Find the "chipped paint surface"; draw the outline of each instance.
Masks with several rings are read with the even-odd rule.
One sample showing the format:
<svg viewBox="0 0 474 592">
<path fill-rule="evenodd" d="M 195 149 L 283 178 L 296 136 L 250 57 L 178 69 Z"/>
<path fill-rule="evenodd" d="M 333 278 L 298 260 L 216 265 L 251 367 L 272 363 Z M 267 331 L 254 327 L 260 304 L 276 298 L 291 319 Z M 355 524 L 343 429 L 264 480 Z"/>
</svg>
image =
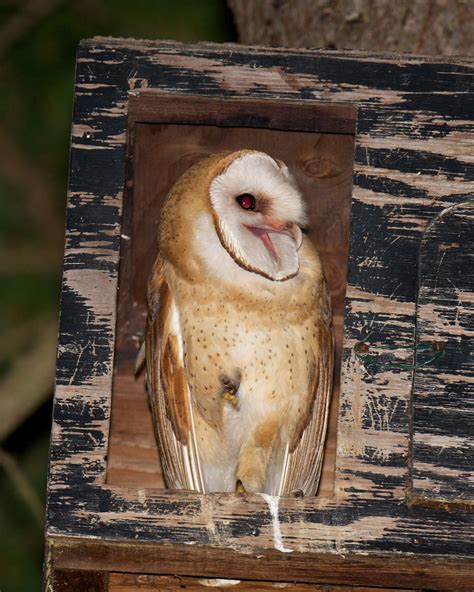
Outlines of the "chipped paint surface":
<svg viewBox="0 0 474 592">
<path fill-rule="evenodd" d="M 420 288 L 417 306 L 417 334 L 419 340 L 443 342 L 444 352 L 436 367 L 421 368 L 414 378 L 414 419 L 412 489 L 419 502 L 453 501 L 474 504 L 474 478 L 473 471 L 474 445 L 472 408 L 474 400 L 474 244 L 473 235 L 474 213 L 474 198 L 445 209 L 431 222 L 421 241 L 420 256 Z M 470 186 L 474 194 L 474 182 Z"/>
</svg>

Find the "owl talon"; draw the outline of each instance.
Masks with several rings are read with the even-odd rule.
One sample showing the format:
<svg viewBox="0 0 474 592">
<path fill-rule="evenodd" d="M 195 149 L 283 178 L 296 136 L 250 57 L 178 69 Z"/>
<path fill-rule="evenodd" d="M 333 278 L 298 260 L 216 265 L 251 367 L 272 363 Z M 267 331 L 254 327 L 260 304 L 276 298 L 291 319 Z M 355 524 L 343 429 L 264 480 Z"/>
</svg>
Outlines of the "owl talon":
<svg viewBox="0 0 474 592">
<path fill-rule="evenodd" d="M 238 401 L 236 396 L 232 392 L 226 391 L 228 392 L 223 393 L 223 398 L 229 402 L 234 409 L 236 409 L 238 404 Z"/>
</svg>

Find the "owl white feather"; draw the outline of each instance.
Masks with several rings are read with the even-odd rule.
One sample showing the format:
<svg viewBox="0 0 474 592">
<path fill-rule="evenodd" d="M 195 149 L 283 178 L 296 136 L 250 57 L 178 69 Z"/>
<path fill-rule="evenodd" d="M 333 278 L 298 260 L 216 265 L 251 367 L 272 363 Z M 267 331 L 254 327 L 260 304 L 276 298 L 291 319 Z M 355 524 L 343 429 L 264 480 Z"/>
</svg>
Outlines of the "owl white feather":
<svg viewBox="0 0 474 592">
<path fill-rule="evenodd" d="M 158 256 L 150 278 L 148 292 L 149 313 L 145 345 L 148 386 L 165 479 L 170 488 L 202 491 L 241 491 L 285 495 L 297 492 L 312 496 L 317 490 L 323 455 L 330 395 L 332 388 L 333 350 L 330 302 L 318 253 L 300 229 L 307 223 L 304 200 L 285 164 L 260 151 L 245 150 L 209 156 L 188 170 L 173 187 L 162 210 L 158 240 Z"/>
</svg>

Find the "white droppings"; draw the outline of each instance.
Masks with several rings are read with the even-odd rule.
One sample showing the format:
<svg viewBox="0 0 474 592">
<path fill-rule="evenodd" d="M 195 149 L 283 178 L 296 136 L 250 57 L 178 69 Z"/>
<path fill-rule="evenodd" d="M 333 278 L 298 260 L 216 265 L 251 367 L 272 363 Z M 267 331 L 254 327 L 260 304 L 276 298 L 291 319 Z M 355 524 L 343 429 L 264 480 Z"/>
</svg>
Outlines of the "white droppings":
<svg viewBox="0 0 474 592">
<path fill-rule="evenodd" d="M 239 584 L 241 580 L 223 579 L 200 579 L 199 582 L 201 585 L 209 587 L 233 586 Z"/>
<path fill-rule="evenodd" d="M 260 493 L 261 497 L 267 502 L 272 517 L 273 533 L 274 543 L 275 549 L 285 553 L 290 553 L 294 551 L 288 548 L 283 545 L 281 529 L 279 518 L 279 497 L 263 493 Z"/>
</svg>

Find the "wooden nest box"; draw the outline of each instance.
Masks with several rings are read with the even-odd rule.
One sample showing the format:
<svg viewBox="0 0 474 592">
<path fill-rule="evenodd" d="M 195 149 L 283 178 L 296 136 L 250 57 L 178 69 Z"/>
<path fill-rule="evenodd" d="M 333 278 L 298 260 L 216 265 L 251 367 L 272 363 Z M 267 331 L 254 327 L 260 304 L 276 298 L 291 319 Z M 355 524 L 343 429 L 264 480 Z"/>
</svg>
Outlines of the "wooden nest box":
<svg viewBox="0 0 474 592">
<path fill-rule="evenodd" d="M 95 39 L 81 43 L 77 64 L 59 342 L 48 495 L 46 590 L 201 590 L 223 578 L 236 580 L 234 590 L 269 590 L 277 586 L 300 591 L 313 590 L 472 590 L 474 580 L 472 447 L 473 351 L 473 192 L 472 61 L 350 52 L 297 51 L 225 45 L 186 45 L 129 40 Z M 164 197 L 184 169 L 211 152 L 245 147 L 261 149 L 288 162 L 308 203 L 311 220 L 310 236 L 321 252 L 333 299 L 336 352 L 335 383 L 322 483 L 317 497 L 271 498 L 260 495 L 208 494 L 165 490 L 142 376 L 135 379 L 132 365 L 144 331 L 146 280 L 156 253 L 157 226 Z"/>
</svg>

